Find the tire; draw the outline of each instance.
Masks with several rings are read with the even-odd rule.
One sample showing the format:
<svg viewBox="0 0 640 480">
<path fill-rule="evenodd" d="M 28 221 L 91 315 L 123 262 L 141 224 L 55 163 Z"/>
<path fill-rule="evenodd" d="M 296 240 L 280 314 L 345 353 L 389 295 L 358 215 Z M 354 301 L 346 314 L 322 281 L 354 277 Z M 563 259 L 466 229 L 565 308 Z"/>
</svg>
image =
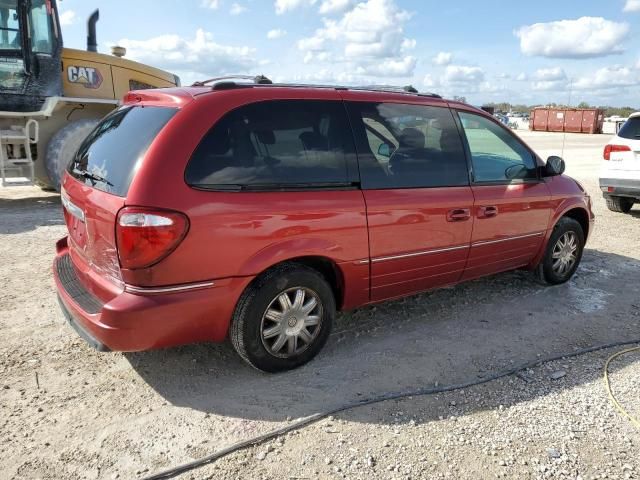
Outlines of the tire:
<svg viewBox="0 0 640 480">
<path fill-rule="evenodd" d="M 634 200 L 630 198 L 622 197 L 610 196 L 605 197 L 607 207 L 611 211 L 621 213 L 628 213 L 634 205 Z"/>
<path fill-rule="evenodd" d="M 61 187 L 61 181 L 64 171 L 75 154 L 83 141 L 93 129 L 97 123 L 99 119 L 82 119 L 70 123 L 55 133 L 51 139 L 46 150 L 45 165 L 52 186 L 59 192 Z"/>
<path fill-rule="evenodd" d="M 257 369 L 266 372 L 278 372 L 294 369 L 308 362 L 318 354 L 328 339 L 336 311 L 335 300 L 331 287 L 323 276 L 315 270 L 301 264 L 289 263 L 275 267 L 256 279 L 244 292 L 237 305 L 230 325 L 230 339 L 235 349 L 245 362 Z M 287 311 L 280 298 L 285 294 L 290 301 L 291 309 Z M 296 298 L 304 299 L 296 308 Z M 317 305 L 307 313 L 314 300 Z M 298 294 L 299 289 L 304 292 L 304 298 Z"/>
<path fill-rule="evenodd" d="M 580 223 L 573 219 L 566 217 L 562 217 L 556 225 L 549 239 L 544 256 L 536 270 L 536 276 L 541 283 L 548 285 L 555 285 L 565 283 L 573 276 L 579 265 L 581 260 L 584 248 L 585 242 L 584 232 Z M 573 262 L 563 267 L 563 262 L 572 259 L 569 255 L 572 249 L 571 237 L 576 248 L 573 251 Z M 561 258 L 554 258 L 554 253 L 561 256 Z M 567 247 L 562 247 L 563 242 L 570 245 Z"/>
</svg>

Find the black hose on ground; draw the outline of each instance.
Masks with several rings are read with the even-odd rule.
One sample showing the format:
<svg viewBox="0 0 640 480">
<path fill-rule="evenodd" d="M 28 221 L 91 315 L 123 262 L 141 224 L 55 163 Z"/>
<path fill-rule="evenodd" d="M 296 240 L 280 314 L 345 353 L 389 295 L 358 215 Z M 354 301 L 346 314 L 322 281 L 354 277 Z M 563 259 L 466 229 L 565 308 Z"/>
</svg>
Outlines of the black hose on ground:
<svg viewBox="0 0 640 480">
<path fill-rule="evenodd" d="M 302 428 L 329 416 L 359 407 L 365 406 L 390 400 L 394 400 L 408 397 L 438 394 L 462 389 L 490 382 L 548 362 L 579 356 L 584 354 L 611 348 L 636 344 L 640 344 L 640 339 L 606 344 L 582 349 L 566 354 L 562 354 L 540 359 L 506 370 L 497 373 L 488 377 L 459 384 L 439 387 L 427 387 L 408 391 L 382 394 L 343 405 L 327 411 L 317 413 L 294 422 L 286 426 L 237 443 L 199 459 L 145 477 L 141 480 L 159 480 L 171 478 L 175 476 L 216 461 L 226 456 L 243 449 L 261 444 L 277 437 Z"/>
</svg>

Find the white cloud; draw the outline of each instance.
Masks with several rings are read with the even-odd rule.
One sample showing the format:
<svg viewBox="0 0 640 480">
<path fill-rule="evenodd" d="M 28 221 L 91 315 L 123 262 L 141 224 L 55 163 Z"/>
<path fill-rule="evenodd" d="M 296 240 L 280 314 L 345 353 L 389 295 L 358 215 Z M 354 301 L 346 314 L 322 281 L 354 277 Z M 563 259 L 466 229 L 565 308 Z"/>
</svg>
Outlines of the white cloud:
<svg viewBox="0 0 640 480">
<path fill-rule="evenodd" d="M 477 66 L 457 65 L 447 65 L 443 75 L 439 77 L 429 74 L 424 77 L 423 82 L 424 86 L 428 89 L 440 91 L 441 90 L 447 95 L 458 95 L 464 93 L 487 92 L 491 92 L 495 91 L 495 87 L 485 81 L 485 73 L 483 69 Z"/>
<path fill-rule="evenodd" d="M 637 73 L 631 68 L 617 65 L 598 69 L 593 74 L 582 77 L 573 85 L 576 89 L 587 90 L 606 90 L 623 88 L 625 87 L 640 86 L 640 78 Z"/>
<path fill-rule="evenodd" d="M 285 30 L 281 29 L 273 29 L 267 32 L 267 38 L 270 39 L 276 39 L 284 37 L 287 33 Z"/>
<path fill-rule="evenodd" d="M 363 75 L 367 75 L 391 77 L 403 77 L 410 76 L 414 71 L 416 64 L 416 60 L 413 56 L 408 56 L 400 59 L 386 59 L 381 62 L 375 62 L 365 66 L 362 66 L 357 69 L 357 73 Z"/>
<path fill-rule="evenodd" d="M 443 65 L 448 65 L 452 62 L 453 58 L 453 54 L 449 52 L 439 52 L 436 56 L 432 58 L 432 62 L 434 65 L 445 66 Z"/>
<path fill-rule="evenodd" d="M 640 0 L 627 0 L 623 10 L 626 12 L 639 12 L 640 10 Z"/>
<path fill-rule="evenodd" d="M 71 10 L 66 10 L 68 11 L 61 12 L 59 16 L 59 19 L 61 26 L 67 26 L 73 24 L 75 20 L 76 16 L 76 15 L 75 11 Z"/>
<path fill-rule="evenodd" d="M 313 36 L 298 40 L 298 48 L 305 53 L 307 59 L 311 51 L 315 57 L 322 52 L 332 52 L 331 59 L 347 63 L 346 67 L 354 67 L 361 72 L 377 72 L 376 75 L 398 76 L 402 71 L 404 75 L 412 75 L 417 60 L 410 55 L 406 55 L 406 51 L 415 47 L 416 41 L 405 37 L 403 29 L 404 24 L 411 16 L 409 12 L 399 9 L 393 0 L 369 0 L 359 3 L 337 20 L 323 19 L 324 26 L 316 30 Z"/>
<path fill-rule="evenodd" d="M 334 14 L 341 13 L 348 9 L 352 7 L 356 0 L 323 0 L 321 4 L 319 9 L 319 13 L 323 15 L 329 15 Z"/>
<path fill-rule="evenodd" d="M 439 79 L 434 77 L 432 74 L 427 74 L 424 79 L 423 83 L 426 87 L 431 89 L 440 87 L 441 83 Z"/>
<path fill-rule="evenodd" d="M 516 78 L 517 81 L 524 81 L 528 80 L 528 76 L 526 73 L 522 72 L 523 73 L 518 74 Z"/>
<path fill-rule="evenodd" d="M 312 62 L 330 62 L 333 58 L 330 52 L 322 51 L 315 53 L 309 50 L 305 55 L 303 61 L 306 65 Z"/>
<path fill-rule="evenodd" d="M 555 67 L 553 68 L 547 68 L 539 69 L 533 74 L 534 81 L 532 85 L 533 90 L 542 91 L 559 91 L 565 89 L 569 81 L 565 71 L 559 67 Z"/>
<path fill-rule="evenodd" d="M 484 71 L 480 67 L 456 65 L 448 65 L 445 71 L 444 81 L 449 84 L 476 84 L 482 82 L 485 77 Z"/>
<path fill-rule="evenodd" d="M 599 57 L 623 52 L 622 42 L 627 36 L 629 32 L 629 25 L 625 23 L 619 23 L 607 20 L 601 17 L 582 17 L 575 20 L 564 20 L 546 23 L 539 23 L 522 27 L 513 33 L 520 39 L 521 52 L 530 56 L 540 56 L 554 58 L 586 58 Z"/>
<path fill-rule="evenodd" d="M 402 43 L 401 46 L 401 51 L 406 51 L 411 50 L 415 48 L 418 42 L 414 39 L 405 38 Z"/>
<path fill-rule="evenodd" d="M 230 14 L 233 15 L 239 15 L 248 11 L 248 8 L 244 6 L 237 3 L 233 3 L 230 9 Z"/>
<path fill-rule="evenodd" d="M 325 46 L 325 39 L 320 36 L 316 36 L 312 37 L 304 38 L 298 41 L 298 49 L 305 51 L 318 51 L 322 50 Z"/>
<path fill-rule="evenodd" d="M 255 52 L 252 48 L 245 46 L 227 46 L 215 42 L 211 33 L 198 29 L 193 38 L 185 38 L 178 35 L 168 34 L 144 40 L 120 39 L 117 44 L 127 48 L 128 58 L 164 68 L 170 71 L 200 72 L 202 77 L 210 77 L 222 74 L 248 72 L 257 62 L 253 56 Z"/>
<path fill-rule="evenodd" d="M 553 68 L 539 69 L 535 72 L 534 77 L 537 80 L 546 81 L 550 81 L 567 79 L 567 76 L 564 70 L 560 67 L 555 67 Z"/>
<path fill-rule="evenodd" d="M 218 9 L 220 5 L 220 0 L 203 0 L 201 4 L 202 6 L 203 7 L 213 9 Z"/>
<path fill-rule="evenodd" d="M 275 6 L 276 14 L 280 15 L 285 13 L 296 9 L 303 6 L 308 6 L 316 4 L 316 0 L 275 0 Z"/>
</svg>

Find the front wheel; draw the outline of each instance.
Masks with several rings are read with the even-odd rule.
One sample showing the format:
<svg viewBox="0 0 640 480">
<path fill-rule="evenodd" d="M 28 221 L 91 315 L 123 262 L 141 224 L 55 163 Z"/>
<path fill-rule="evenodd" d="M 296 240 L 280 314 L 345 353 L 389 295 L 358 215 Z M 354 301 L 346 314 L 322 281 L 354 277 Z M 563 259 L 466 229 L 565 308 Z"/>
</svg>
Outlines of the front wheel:
<svg viewBox="0 0 640 480">
<path fill-rule="evenodd" d="M 578 267 L 582 257 L 585 241 L 583 229 L 579 222 L 571 218 L 563 217 L 558 222 L 554 228 L 546 248 L 545 254 L 536 271 L 537 276 L 539 280 L 546 284 L 555 285 L 567 282 L 574 274 Z"/>
<path fill-rule="evenodd" d="M 268 271 L 247 288 L 237 305 L 230 328 L 230 339 L 235 349 L 244 360 L 256 369 L 268 372 L 275 372 L 289 370 L 305 364 L 317 355 L 327 341 L 335 314 L 335 301 L 331 287 L 319 272 L 303 265 L 293 264 L 286 264 Z"/>
</svg>

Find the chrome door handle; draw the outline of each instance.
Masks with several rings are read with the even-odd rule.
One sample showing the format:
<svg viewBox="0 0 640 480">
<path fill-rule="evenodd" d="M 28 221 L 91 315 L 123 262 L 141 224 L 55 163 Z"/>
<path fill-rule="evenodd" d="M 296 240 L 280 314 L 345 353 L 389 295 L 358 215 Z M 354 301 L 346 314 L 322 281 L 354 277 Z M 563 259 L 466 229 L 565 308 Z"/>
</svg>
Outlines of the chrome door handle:
<svg viewBox="0 0 640 480">
<path fill-rule="evenodd" d="M 498 210 L 497 206 L 481 206 L 480 208 L 479 206 L 478 218 L 489 218 L 494 217 L 498 215 Z"/>
<path fill-rule="evenodd" d="M 452 222 L 467 221 L 471 216 L 470 209 L 466 208 L 461 208 L 457 209 L 450 210 L 447 214 L 447 221 Z"/>
</svg>

